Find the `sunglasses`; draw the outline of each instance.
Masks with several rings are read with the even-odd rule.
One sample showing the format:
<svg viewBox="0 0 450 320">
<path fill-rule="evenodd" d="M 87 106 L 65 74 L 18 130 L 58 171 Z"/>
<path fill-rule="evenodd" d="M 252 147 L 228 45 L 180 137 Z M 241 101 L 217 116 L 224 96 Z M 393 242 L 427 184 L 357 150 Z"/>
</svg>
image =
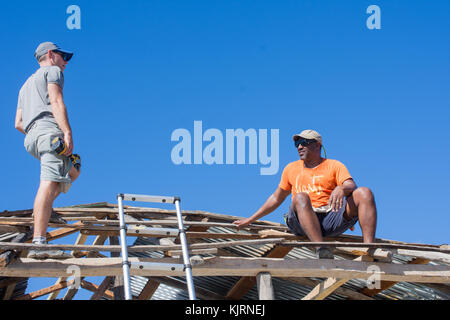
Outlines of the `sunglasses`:
<svg viewBox="0 0 450 320">
<path fill-rule="evenodd" d="M 52 51 L 52 52 L 57 54 L 61 56 L 62 57 L 64 61 L 68 61 L 69 59 L 68 60 L 68 55 L 62 52 L 55 50 Z"/>
<path fill-rule="evenodd" d="M 299 145 L 306 146 L 307 146 L 317 141 L 314 139 L 310 139 L 300 138 L 294 141 L 294 143 L 296 148 L 300 147 L 299 146 Z"/>
</svg>

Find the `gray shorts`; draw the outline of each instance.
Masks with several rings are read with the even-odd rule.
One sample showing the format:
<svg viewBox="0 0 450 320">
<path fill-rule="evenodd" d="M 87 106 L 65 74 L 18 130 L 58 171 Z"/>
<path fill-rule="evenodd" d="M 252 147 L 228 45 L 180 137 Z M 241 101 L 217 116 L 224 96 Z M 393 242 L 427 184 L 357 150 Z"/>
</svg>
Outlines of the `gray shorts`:
<svg viewBox="0 0 450 320">
<path fill-rule="evenodd" d="M 71 160 L 66 156 L 56 154 L 51 148 L 50 144 L 52 139 L 56 136 L 64 137 L 62 131 L 56 126 L 54 121 L 45 119 L 35 120 L 35 123 L 31 126 L 26 135 L 24 142 L 25 149 L 32 155 L 40 161 L 41 168 L 40 181 L 53 181 L 61 183 L 61 192 L 67 192 L 71 185 L 71 180 L 69 174 L 72 164 Z"/>
<path fill-rule="evenodd" d="M 336 211 L 331 211 L 327 213 L 316 212 L 318 218 L 321 226 L 322 236 L 327 237 L 333 237 L 341 234 L 354 225 L 358 220 L 358 216 L 349 221 L 345 220 L 344 214 L 346 206 L 346 199 L 344 198 L 343 206 L 340 210 Z M 286 223 L 289 228 L 295 235 L 302 236 L 306 236 L 306 234 L 303 230 L 301 226 L 293 204 L 291 204 L 288 214 L 285 215 L 285 219 Z"/>
</svg>

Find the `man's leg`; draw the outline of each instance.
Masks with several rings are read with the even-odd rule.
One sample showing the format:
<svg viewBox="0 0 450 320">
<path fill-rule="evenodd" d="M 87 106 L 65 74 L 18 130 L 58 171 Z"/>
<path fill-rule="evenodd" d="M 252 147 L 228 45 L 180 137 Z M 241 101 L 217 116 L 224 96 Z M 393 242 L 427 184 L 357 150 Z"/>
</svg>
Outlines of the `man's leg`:
<svg viewBox="0 0 450 320">
<path fill-rule="evenodd" d="M 360 225 L 363 235 L 363 239 L 365 243 L 372 243 L 375 241 L 375 237 L 377 218 L 377 213 L 376 206 L 373 193 L 369 188 L 364 187 L 360 187 L 353 191 L 351 196 L 347 198 L 347 203 L 346 212 L 344 213 L 344 217 L 346 220 L 350 220 L 355 217 L 358 217 Z"/>
<path fill-rule="evenodd" d="M 58 182 L 50 181 L 41 181 L 35 200 L 34 205 L 34 237 L 46 237 L 47 230 L 48 224 L 52 210 L 54 201 L 60 192 L 60 186 Z"/>
<path fill-rule="evenodd" d="M 321 228 L 319 220 L 316 213 L 314 212 L 308 193 L 297 193 L 293 200 L 293 205 L 297 214 L 298 219 L 303 230 L 312 242 L 322 242 L 323 240 Z"/>
</svg>

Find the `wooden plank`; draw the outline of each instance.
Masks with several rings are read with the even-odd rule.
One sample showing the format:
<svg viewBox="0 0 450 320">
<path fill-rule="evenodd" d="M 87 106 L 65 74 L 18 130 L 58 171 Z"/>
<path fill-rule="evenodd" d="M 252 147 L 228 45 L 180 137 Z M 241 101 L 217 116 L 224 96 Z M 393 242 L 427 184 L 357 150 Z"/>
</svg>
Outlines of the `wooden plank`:
<svg viewBox="0 0 450 320">
<path fill-rule="evenodd" d="M 354 300 L 374 300 L 374 298 L 369 297 L 361 293 L 348 289 L 342 287 L 338 287 L 335 291 L 335 293 L 340 295 L 345 296 L 349 299 Z M 317 285 L 320 284 L 321 281 L 312 280 L 308 278 L 302 278 L 296 277 L 298 278 L 290 277 L 284 277 L 280 278 L 294 283 L 297 283 L 303 286 L 307 286 L 313 288 Z"/>
<path fill-rule="evenodd" d="M 400 255 L 412 257 L 416 258 L 420 258 L 425 260 L 441 262 L 445 263 L 450 264 L 450 254 L 438 252 L 427 252 L 415 250 L 398 249 L 394 249 L 393 251 L 398 254 Z"/>
<path fill-rule="evenodd" d="M 367 248 L 361 248 L 357 247 L 353 248 L 341 247 L 337 247 L 335 248 L 336 252 L 342 252 L 353 255 L 362 256 L 370 256 L 380 261 L 387 262 L 391 262 L 392 260 L 392 252 L 381 249 Z"/>
<path fill-rule="evenodd" d="M 264 241 L 278 243 L 282 246 L 290 248 L 297 247 L 308 247 L 317 246 L 318 244 L 331 247 L 341 246 L 354 247 L 355 243 L 322 242 L 318 243 L 314 242 L 297 243 L 293 245 L 289 242 L 285 242 L 281 243 L 284 239 L 280 238 L 276 238 L 272 239 L 252 240 L 241 240 L 246 242 L 230 241 L 211 244 L 190 244 L 190 249 L 199 249 L 227 247 L 235 245 L 254 244 L 262 244 Z M 104 246 L 86 245 L 82 246 L 70 245 L 64 245 L 54 244 L 40 245 L 20 243 L 0 242 L 0 246 L 5 249 L 14 249 L 21 250 L 35 248 L 47 248 L 67 250 L 78 250 L 101 251 L 120 252 L 120 245 Z M 158 246 L 129 246 L 129 252 L 159 251 L 162 250 L 166 251 L 171 250 L 178 250 L 182 247 L 176 245 L 170 246 Z M 444 249 L 433 247 L 421 247 L 406 245 L 397 245 L 404 249 L 421 251 L 425 252 L 448 251 L 448 249 Z M 359 246 L 366 245 L 371 248 L 378 246 L 388 246 L 393 249 L 397 250 L 396 245 L 390 244 L 370 244 L 360 243 L 355 246 Z"/>
<path fill-rule="evenodd" d="M 82 288 L 90 291 L 95 293 L 96 292 L 99 290 L 99 286 L 90 282 L 86 281 L 87 280 L 82 280 L 81 282 L 81 286 Z M 105 290 L 105 291 L 103 294 L 103 296 L 111 300 L 115 299 L 114 298 L 114 294 L 113 292 L 109 290 Z"/>
<path fill-rule="evenodd" d="M 25 280 L 28 278 L 14 277 L 7 277 L 9 278 L 5 278 L 1 280 L 0 281 L 0 289 L 6 287 L 11 286 L 9 285 L 14 284 Z"/>
<path fill-rule="evenodd" d="M 50 232 L 47 233 L 47 242 L 61 238 L 74 233 L 78 232 L 78 230 L 73 228 L 59 228 L 61 229 L 54 230 Z M 81 222 L 77 222 L 72 225 L 82 225 L 82 223 Z"/>
<path fill-rule="evenodd" d="M 328 279 L 324 281 L 319 284 L 310 292 L 304 297 L 303 296 L 302 300 L 322 300 L 324 299 L 331 294 L 338 288 L 351 279 L 349 278 L 340 279 L 334 278 L 328 278 Z"/>
<path fill-rule="evenodd" d="M 192 276 L 255 276 L 260 272 L 270 272 L 273 277 L 325 277 L 366 279 L 373 276 L 372 268 L 376 266 L 380 271 L 379 275 L 380 280 L 434 283 L 450 283 L 450 270 L 449 266 L 435 265 L 390 264 L 375 262 L 363 262 L 335 260 L 298 259 L 248 258 L 222 257 L 204 258 L 205 263 L 194 267 Z M 76 265 L 80 267 L 81 276 L 114 276 L 122 274 L 122 258 L 95 258 L 55 260 L 48 259 L 41 261 L 35 259 L 19 258 L 5 268 L 0 268 L 0 276 L 17 277 L 56 277 L 66 275 L 67 266 Z M 184 271 L 152 270 L 130 269 L 131 275 L 150 276 L 184 276 Z M 131 257 L 130 261 L 141 262 L 182 263 L 182 259 L 165 258 L 161 259 L 155 259 Z"/>
<path fill-rule="evenodd" d="M 16 283 L 10 285 L 6 288 L 3 298 L 3 300 L 10 300 L 13 294 L 16 287 Z"/>
<path fill-rule="evenodd" d="M 237 300 L 241 299 L 244 295 L 254 287 L 257 281 L 255 277 L 251 276 L 246 276 L 248 277 L 243 277 L 237 281 L 235 285 L 227 292 L 226 298 L 230 299 Z M 264 257 L 271 258 L 282 258 L 286 256 L 293 248 L 279 245 L 276 245 L 263 254 Z"/>
<path fill-rule="evenodd" d="M 88 236 L 83 234 L 79 233 L 75 243 L 75 245 L 81 245 L 86 243 Z M 77 257 L 80 251 L 77 250 L 73 250 L 71 253 L 71 254 L 73 257 Z"/>
<path fill-rule="evenodd" d="M 114 279 L 111 292 L 112 291 L 114 294 L 114 300 L 125 300 L 124 286 L 124 282 L 123 275 L 121 274 L 117 274 L 114 278 Z M 119 238 L 117 237 L 109 237 L 110 244 L 113 245 L 118 245 L 119 243 Z M 112 258 L 116 257 L 120 257 L 120 253 L 116 252 L 111 252 L 111 256 Z"/>
<path fill-rule="evenodd" d="M 213 227 L 226 227 L 236 229 L 236 225 L 232 223 L 206 222 L 208 221 L 183 221 L 184 227 L 189 227 L 188 230 L 192 232 L 205 232 L 208 228 Z M 164 220 L 157 220 L 134 222 L 127 222 L 127 224 L 132 225 L 157 226 L 155 225 L 166 226 L 178 226 L 177 220 L 173 219 L 168 219 Z M 100 221 L 91 219 L 87 220 L 83 220 L 86 218 L 79 217 L 87 224 L 93 225 L 94 224 L 98 225 L 113 226 L 119 226 L 119 222 L 112 220 L 108 221 L 106 220 Z M 273 226 L 259 225 L 249 225 L 246 229 L 252 230 L 256 230 L 273 229 Z M 276 229 L 283 230 L 289 230 L 285 227 L 279 227 Z M 208 220 L 206 218 L 201 220 Z"/>
<path fill-rule="evenodd" d="M 35 291 L 36 292 L 29 293 L 15 298 L 14 300 L 31 300 L 45 295 L 54 292 L 52 291 L 60 290 L 74 283 L 74 279 L 70 281 L 63 281 L 59 283 L 49 287 Z"/>
<path fill-rule="evenodd" d="M 109 287 L 114 279 L 114 277 L 108 276 L 109 277 L 105 277 L 105 278 L 97 289 L 91 297 L 90 300 L 99 300 L 102 298 L 106 291 Z"/>
<path fill-rule="evenodd" d="M 189 255 L 208 254 L 217 255 L 218 251 L 218 249 L 216 248 L 210 248 L 208 249 L 200 249 L 188 250 Z M 182 250 L 172 250 L 167 252 L 167 256 L 171 257 L 174 256 L 181 256 L 182 254 Z"/>
<path fill-rule="evenodd" d="M 270 273 L 264 272 L 260 272 L 262 273 L 258 273 L 256 277 L 259 296 L 259 300 L 274 300 L 274 291 L 271 277 Z"/>
<path fill-rule="evenodd" d="M 120 245 L 74 245 L 52 244 L 45 244 L 41 245 L 37 244 L 14 243 L 6 242 L 0 242 L 0 246 L 5 248 L 22 250 L 29 249 L 51 249 L 74 250 L 100 251 L 115 252 L 119 252 L 120 254 L 121 249 Z M 217 243 L 205 243 L 189 244 L 190 249 L 203 249 L 220 248 L 244 245 L 256 245 L 281 243 L 284 239 L 278 239 L 273 239 L 251 240 L 233 241 L 229 241 Z M 142 252 L 161 251 L 180 250 L 182 245 L 141 245 L 139 246 L 128 246 L 128 252 Z"/>
<path fill-rule="evenodd" d="M 161 283 L 157 281 L 149 278 L 146 284 L 138 297 L 138 300 L 149 300 L 153 295 L 156 291 L 160 284 Z"/>
<path fill-rule="evenodd" d="M 331 277 L 321 282 L 314 287 L 306 296 L 301 299 L 303 300 L 323 300 L 351 279 L 351 277 L 345 278 L 340 279 Z M 374 261 L 373 257 L 366 255 L 361 255 L 352 261 L 364 261 L 369 262 Z"/>
</svg>

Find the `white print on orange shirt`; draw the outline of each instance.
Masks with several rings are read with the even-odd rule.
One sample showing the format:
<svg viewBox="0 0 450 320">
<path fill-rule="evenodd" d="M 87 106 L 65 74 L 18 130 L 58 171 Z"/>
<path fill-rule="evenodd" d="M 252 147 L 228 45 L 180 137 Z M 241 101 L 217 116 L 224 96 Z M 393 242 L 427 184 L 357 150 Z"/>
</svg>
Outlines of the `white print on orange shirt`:
<svg viewBox="0 0 450 320">
<path fill-rule="evenodd" d="M 296 179 L 296 186 L 295 184 L 296 193 L 303 192 L 308 194 L 314 192 L 318 195 L 322 194 L 323 189 L 319 182 L 318 180 L 316 186 L 316 179 L 319 180 L 324 176 L 322 175 L 314 175 L 312 181 L 312 187 L 311 184 L 305 185 L 299 184 L 299 177 L 302 175 L 298 175 Z"/>
</svg>

